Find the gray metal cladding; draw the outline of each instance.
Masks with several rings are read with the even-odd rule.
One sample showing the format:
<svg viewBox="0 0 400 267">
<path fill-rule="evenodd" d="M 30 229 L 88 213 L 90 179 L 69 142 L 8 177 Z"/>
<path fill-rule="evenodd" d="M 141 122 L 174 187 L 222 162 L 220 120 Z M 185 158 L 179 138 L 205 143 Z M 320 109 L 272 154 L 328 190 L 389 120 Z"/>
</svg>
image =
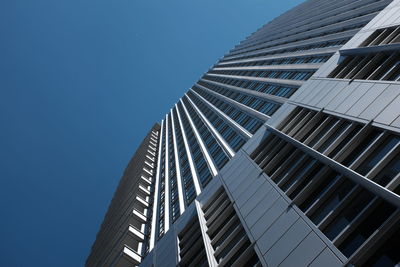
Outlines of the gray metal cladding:
<svg viewBox="0 0 400 267">
<path fill-rule="evenodd" d="M 114 240 L 107 234 L 99 234 L 104 249 L 96 243 L 87 266 L 106 266 L 114 258 L 113 266 L 210 266 L 327 266 L 362 265 L 393 266 L 400 260 L 397 255 L 400 218 L 400 62 L 397 58 L 400 35 L 400 0 L 309 0 L 290 10 L 263 26 L 237 45 L 207 71 L 172 108 L 161 123 L 160 134 L 150 145 L 157 150 L 152 157 L 153 176 L 144 189 L 139 189 L 142 198 L 149 196 L 143 203 L 140 236 L 137 249 Z M 118 255 L 110 253 L 111 243 L 124 252 Z M 136 194 L 126 195 L 117 191 L 115 198 L 132 198 Z M 104 254 L 95 264 L 93 253 Z M 106 219 L 109 229 L 117 229 Z"/>
</svg>

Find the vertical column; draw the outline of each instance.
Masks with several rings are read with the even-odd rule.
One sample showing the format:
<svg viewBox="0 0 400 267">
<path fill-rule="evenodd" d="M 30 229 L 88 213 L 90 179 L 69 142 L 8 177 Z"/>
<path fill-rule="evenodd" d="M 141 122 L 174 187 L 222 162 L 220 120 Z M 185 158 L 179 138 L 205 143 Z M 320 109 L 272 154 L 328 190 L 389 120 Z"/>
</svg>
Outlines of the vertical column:
<svg viewBox="0 0 400 267">
<path fill-rule="evenodd" d="M 165 119 L 166 123 L 166 127 L 165 146 L 165 188 L 164 193 L 165 195 L 164 200 L 165 198 L 164 207 L 164 233 L 165 233 L 169 230 L 170 218 L 169 210 L 170 206 L 169 193 L 170 195 L 169 186 L 169 129 L 168 114 L 167 114 Z"/>
<path fill-rule="evenodd" d="M 201 204 L 196 200 L 195 201 L 196 209 L 198 217 L 199 223 L 200 221 L 200 226 L 202 237 L 204 244 L 206 252 L 208 262 L 211 267 L 215 267 L 218 266 L 217 262 L 214 256 L 214 250 L 211 244 L 211 241 L 207 233 L 206 223 L 207 223 L 204 217 L 204 214 L 201 208 Z"/>
<path fill-rule="evenodd" d="M 239 133 L 246 139 L 250 139 L 253 135 L 243 127 L 235 121 L 228 116 L 218 108 L 211 103 L 193 89 L 190 89 L 190 91 L 194 93 L 200 100 L 212 109 L 219 115 L 220 115 L 223 120 Z"/>
<path fill-rule="evenodd" d="M 149 250 L 153 250 L 155 243 L 155 239 L 157 224 L 157 219 L 158 213 L 157 215 L 158 203 L 158 198 L 159 190 L 160 176 L 161 160 L 161 156 L 164 126 L 164 120 L 162 120 L 161 124 L 161 128 L 160 132 L 161 132 L 159 144 L 158 155 L 158 160 L 155 185 L 154 197 L 153 208 L 152 219 L 150 237 L 150 241 Z"/>
<path fill-rule="evenodd" d="M 231 158 L 236 154 L 230 146 L 219 133 L 209 121 L 206 117 L 192 100 L 188 94 L 186 94 L 187 99 L 188 97 L 189 102 L 198 114 L 199 115 L 201 119 L 205 124 L 213 135 L 220 145 L 224 150 L 229 157 Z"/>
<path fill-rule="evenodd" d="M 174 151 L 175 161 L 176 173 L 178 188 L 179 204 L 180 210 L 180 214 L 184 213 L 185 208 L 183 192 L 183 186 L 180 168 L 180 162 L 178 154 L 178 150 L 176 137 L 175 126 L 175 120 L 172 109 L 171 110 L 170 112 L 171 116 L 172 127 L 173 139 Z"/>
<path fill-rule="evenodd" d="M 192 128 L 197 140 L 200 147 L 206 160 L 207 164 L 209 167 L 213 176 L 216 176 L 218 173 L 217 169 L 200 135 L 197 129 L 194 124 L 190 115 L 186 108 L 186 107 L 181 98 L 180 101 L 187 117 L 190 124 Z"/>
<path fill-rule="evenodd" d="M 189 146 L 186 135 L 185 130 L 183 126 L 182 120 L 180 116 L 180 111 L 177 104 L 175 106 L 177 111 L 178 119 L 183 138 L 186 151 L 189 163 L 190 168 L 192 173 L 193 181 L 195 187 L 196 193 L 198 196 L 201 192 L 201 187 L 199 181 L 199 177 L 198 177 L 196 169 L 194 165 L 193 159 Z"/>
</svg>

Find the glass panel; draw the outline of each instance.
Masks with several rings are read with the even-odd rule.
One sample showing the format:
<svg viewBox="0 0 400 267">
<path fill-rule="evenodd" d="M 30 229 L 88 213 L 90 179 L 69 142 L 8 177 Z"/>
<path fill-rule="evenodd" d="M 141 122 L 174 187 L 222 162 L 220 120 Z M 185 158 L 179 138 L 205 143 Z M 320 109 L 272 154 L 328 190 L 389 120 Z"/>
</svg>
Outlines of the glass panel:
<svg viewBox="0 0 400 267">
<path fill-rule="evenodd" d="M 392 235 L 389 238 L 368 260 L 364 265 L 365 266 L 382 267 L 390 266 L 394 266 L 400 262 L 400 255 L 399 251 L 400 245 L 400 229 L 399 229 Z"/>
<path fill-rule="evenodd" d="M 392 179 L 396 177 L 400 172 L 400 155 L 396 155 L 379 173 L 373 180 L 380 184 L 380 185 L 385 186 L 392 181 Z"/>
<path fill-rule="evenodd" d="M 363 175 L 366 175 L 383 157 L 387 155 L 390 150 L 397 144 L 399 143 L 400 139 L 400 138 L 391 136 L 393 137 L 386 138 L 386 140 L 376 149 L 372 152 L 370 156 L 368 156 L 356 170 L 358 172 Z"/>
<path fill-rule="evenodd" d="M 367 191 L 363 191 L 363 192 L 357 195 L 348 205 L 326 228 L 323 232 L 329 239 L 333 240 L 346 226 L 352 222 L 352 221 L 372 199 L 374 196 L 373 194 Z"/>
<path fill-rule="evenodd" d="M 343 122 L 345 123 L 341 123 L 341 124 L 325 141 L 317 150 L 320 152 L 322 152 L 324 151 L 349 127 L 350 123 L 348 122 Z"/>
<path fill-rule="evenodd" d="M 308 146 L 312 147 L 328 132 L 338 120 L 335 118 L 329 118 L 329 121 L 326 126 L 322 129 L 320 131 L 309 143 Z"/>
<path fill-rule="evenodd" d="M 332 158 L 346 145 L 347 145 L 348 142 L 360 131 L 362 127 L 359 125 L 357 125 L 340 143 L 336 146 L 334 150 L 330 152 L 328 156 Z"/>
<path fill-rule="evenodd" d="M 313 215 L 312 213 L 311 219 L 316 225 L 320 223 L 326 216 L 329 213 L 345 198 L 350 191 L 355 185 L 354 183 L 348 180 L 347 180 L 342 183 L 325 202 L 318 209 Z"/>
<path fill-rule="evenodd" d="M 302 180 L 298 185 L 296 189 L 288 196 L 292 199 L 293 199 L 314 179 L 318 179 L 318 176 L 316 176 L 322 169 L 325 166 L 320 163 L 317 162 L 313 168 L 312 172 L 308 174 L 305 178 L 302 178 Z"/>
<path fill-rule="evenodd" d="M 321 197 L 335 181 L 337 181 L 340 176 L 337 173 L 334 172 L 330 173 L 324 177 L 319 178 L 319 179 L 323 179 L 319 186 L 310 193 L 307 197 L 299 206 L 300 209 L 304 212 L 310 207 L 319 199 L 321 198 Z"/>
<path fill-rule="evenodd" d="M 343 165 L 348 166 L 352 164 L 367 148 L 381 133 L 381 131 L 376 130 L 378 129 L 373 129 L 364 139 L 358 146 L 354 148 L 352 153 L 350 153 L 343 162 Z"/>
<path fill-rule="evenodd" d="M 284 191 L 285 191 L 291 187 L 295 182 L 299 180 L 304 176 L 306 172 L 310 170 L 316 162 L 316 160 L 308 157 L 307 156 L 306 160 L 303 160 L 299 169 L 296 170 L 296 171 L 288 181 L 280 187 Z"/>
<path fill-rule="evenodd" d="M 393 212 L 395 209 L 393 206 L 385 202 L 383 202 L 374 209 L 369 216 L 367 216 L 359 226 L 355 229 L 353 233 L 348 236 L 345 240 L 338 248 L 343 252 L 345 256 L 350 257 L 365 241 L 375 231 L 376 231 Z"/>
</svg>

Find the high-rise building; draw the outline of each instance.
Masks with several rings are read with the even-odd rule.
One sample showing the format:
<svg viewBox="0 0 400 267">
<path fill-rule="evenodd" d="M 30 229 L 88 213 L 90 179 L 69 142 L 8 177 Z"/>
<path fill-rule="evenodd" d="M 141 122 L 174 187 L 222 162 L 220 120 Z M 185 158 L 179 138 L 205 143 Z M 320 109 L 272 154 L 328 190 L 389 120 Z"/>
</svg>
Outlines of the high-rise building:
<svg viewBox="0 0 400 267">
<path fill-rule="evenodd" d="M 113 266 L 117 263 L 123 266 L 131 266 L 141 261 L 141 255 L 145 255 L 144 244 L 148 241 L 148 237 L 145 233 L 150 232 L 151 226 L 147 219 L 151 217 L 152 209 L 150 205 L 154 190 L 154 177 L 157 167 L 158 152 L 160 135 L 160 124 L 155 124 L 140 145 L 127 167 L 112 200 L 97 236 L 90 255 L 86 263 L 87 266 Z"/>
<path fill-rule="evenodd" d="M 149 133 L 128 166 L 115 194 L 87 261 L 86 266 L 342 266 L 396 266 L 400 261 L 400 0 L 309 0 L 266 24 L 229 52 L 201 77 Z"/>
</svg>

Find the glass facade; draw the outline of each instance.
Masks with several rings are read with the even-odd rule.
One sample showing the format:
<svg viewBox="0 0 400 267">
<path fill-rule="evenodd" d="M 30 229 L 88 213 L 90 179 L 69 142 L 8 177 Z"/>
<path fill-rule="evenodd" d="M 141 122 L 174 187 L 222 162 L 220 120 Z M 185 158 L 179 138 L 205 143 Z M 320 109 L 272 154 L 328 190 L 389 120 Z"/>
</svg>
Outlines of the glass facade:
<svg viewBox="0 0 400 267">
<path fill-rule="evenodd" d="M 399 68 L 400 19 L 388 19 L 400 2 L 387 0 L 309 0 L 269 22 L 236 46 L 208 70 L 176 103 L 157 127 L 153 129 L 144 145 L 143 160 L 134 160 L 141 170 L 125 179 L 140 178 L 124 193 L 115 193 L 130 200 L 115 202 L 112 216 L 126 219 L 114 228 L 115 218 L 103 227 L 86 266 L 122 266 L 173 266 L 295 266 L 320 266 L 328 263 L 334 266 L 394 266 L 400 262 L 398 244 L 400 217 L 400 111 Z M 104 249 L 111 237 L 122 225 L 131 230 Z M 100 251 L 108 251 L 109 258 L 99 256 Z"/>
</svg>

